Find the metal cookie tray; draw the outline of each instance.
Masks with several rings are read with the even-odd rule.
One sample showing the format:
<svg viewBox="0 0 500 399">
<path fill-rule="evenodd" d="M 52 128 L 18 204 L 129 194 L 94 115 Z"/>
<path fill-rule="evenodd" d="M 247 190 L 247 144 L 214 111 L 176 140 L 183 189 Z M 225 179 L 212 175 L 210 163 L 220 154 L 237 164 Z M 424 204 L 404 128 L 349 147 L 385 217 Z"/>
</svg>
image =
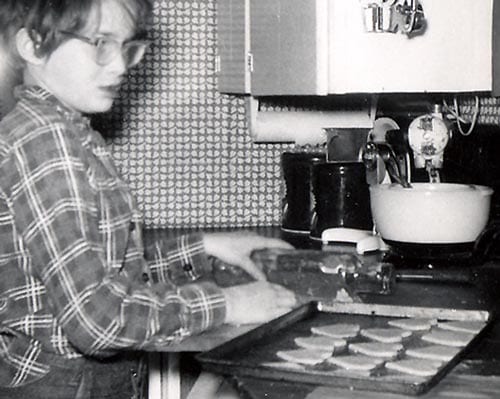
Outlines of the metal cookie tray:
<svg viewBox="0 0 500 399">
<path fill-rule="evenodd" d="M 480 310 L 462 310 L 439 308 L 399 306 L 357 303 L 335 303 L 311 302 L 283 316 L 244 334 L 218 347 L 197 356 L 204 369 L 223 374 L 235 376 L 247 376 L 275 380 L 341 387 L 346 388 L 417 395 L 424 393 L 439 381 L 463 358 L 465 354 L 480 338 L 490 324 L 491 318 L 489 312 Z M 301 366 L 296 369 L 291 367 L 276 356 L 277 351 L 298 348 L 294 341 L 295 337 L 312 335 L 310 327 L 338 323 L 357 323 L 362 329 L 376 327 L 388 327 L 387 322 L 399 318 L 433 318 L 439 321 L 474 320 L 484 322 L 484 327 L 477 333 L 471 335 L 471 340 L 463 347 L 459 348 L 456 355 L 449 361 L 441 364 L 434 375 L 423 377 L 388 370 L 383 366 L 369 373 L 362 373 L 339 368 L 327 362 L 320 363 L 312 366 Z M 406 349 L 432 344 L 421 341 L 421 336 L 429 331 L 413 332 L 411 337 L 402 342 L 404 349 L 397 359 L 404 359 Z M 368 339 L 359 335 L 347 342 L 368 342 Z M 348 347 L 345 352 L 336 355 L 349 354 Z M 283 362 L 283 367 L 277 362 Z"/>
</svg>

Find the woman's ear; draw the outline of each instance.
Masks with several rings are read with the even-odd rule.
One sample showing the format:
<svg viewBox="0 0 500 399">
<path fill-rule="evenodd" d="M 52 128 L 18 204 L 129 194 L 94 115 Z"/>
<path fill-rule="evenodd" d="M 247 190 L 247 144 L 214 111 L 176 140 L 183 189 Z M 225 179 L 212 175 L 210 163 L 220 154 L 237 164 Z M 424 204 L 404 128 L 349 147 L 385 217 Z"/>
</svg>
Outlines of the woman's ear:
<svg viewBox="0 0 500 399">
<path fill-rule="evenodd" d="M 17 51 L 20 57 L 26 62 L 31 64 L 38 65 L 44 62 L 45 57 L 41 57 L 37 55 L 37 45 L 28 33 L 25 28 L 21 28 L 16 35 L 16 45 Z"/>
</svg>

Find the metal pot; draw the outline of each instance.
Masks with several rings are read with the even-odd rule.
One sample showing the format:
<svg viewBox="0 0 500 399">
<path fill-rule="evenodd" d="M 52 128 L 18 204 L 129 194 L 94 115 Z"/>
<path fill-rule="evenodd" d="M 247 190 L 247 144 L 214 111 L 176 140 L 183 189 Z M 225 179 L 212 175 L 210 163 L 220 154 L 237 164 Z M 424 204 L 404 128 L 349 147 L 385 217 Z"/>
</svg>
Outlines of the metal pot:
<svg viewBox="0 0 500 399">
<path fill-rule="evenodd" d="M 402 243 L 425 244 L 453 244 L 474 243 L 486 226 L 489 218 L 491 197 L 494 190 L 486 186 L 443 183 L 411 183 L 411 188 L 405 188 L 398 184 L 382 184 L 370 186 L 370 200 L 372 213 L 377 231 L 385 241 Z"/>
</svg>

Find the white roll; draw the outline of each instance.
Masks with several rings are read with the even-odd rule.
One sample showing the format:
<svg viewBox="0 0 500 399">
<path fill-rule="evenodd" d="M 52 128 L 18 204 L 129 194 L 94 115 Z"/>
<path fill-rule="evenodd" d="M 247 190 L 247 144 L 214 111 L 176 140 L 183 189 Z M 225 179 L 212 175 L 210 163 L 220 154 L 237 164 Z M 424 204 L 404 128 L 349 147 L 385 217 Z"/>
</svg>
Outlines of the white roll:
<svg viewBox="0 0 500 399">
<path fill-rule="evenodd" d="M 329 128 L 366 128 L 371 129 L 373 126 L 373 120 L 370 107 L 353 110 L 311 111 L 258 111 L 258 100 L 250 97 L 247 109 L 249 120 L 249 125 L 251 136 L 255 142 L 294 142 L 300 145 L 309 144 L 313 145 L 325 143 L 327 138 L 324 129 Z"/>
</svg>

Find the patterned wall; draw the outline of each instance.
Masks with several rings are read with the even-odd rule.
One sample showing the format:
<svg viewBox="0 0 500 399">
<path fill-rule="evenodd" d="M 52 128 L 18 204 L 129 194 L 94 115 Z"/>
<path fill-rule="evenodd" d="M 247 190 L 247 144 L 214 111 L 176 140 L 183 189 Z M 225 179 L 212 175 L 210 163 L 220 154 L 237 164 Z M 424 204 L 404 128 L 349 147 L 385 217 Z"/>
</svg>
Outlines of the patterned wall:
<svg viewBox="0 0 500 399">
<path fill-rule="evenodd" d="M 500 125 L 500 98 L 496 97 L 477 97 L 479 98 L 469 96 L 458 99 L 456 106 L 452 103 L 448 104 L 453 108 L 458 110 L 459 115 L 465 118 L 465 120 L 472 121 L 477 113 L 476 120 L 478 124 L 493 125 Z"/>
<path fill-rule="evenodd" d="M 154 21 L 151 37 L 153 44 L 144 62 L 131 72 L 129 80 L 123 91 L 122 100 L 117 103 L 112 113 L 101 120 L 101 127 L 113 133 L 110 142 L 116 160 L 124 177 L 130 184 L 144 213 L 146 225 L 152 227 L 227 227 L 281 224 L 281 203 L 284 189 L 281 175 L 280 154 L 291 145 L 269 144 L 253 144 L 248 133 L 243 98 L 219 94 L 216 89 L 217 80 L 214 68 L 216 47 L 216 0 L 194 0 L 178 1 L 156 0 Z M 500 124 L 500 100 L 496 98 L 481 98 L 478 123 Z M 460 114 L 468 119 L 472 118 L 475 108 L 474 99 L 465 97 L 460 100 Z"/>
<path fill-rule="evenodd" d="M 174 1 L 156 0 L 154 24 L 151 34 L 153 45 L 144 62 L 132 72 L 123 93 L 122 99 L 115 107 L 111 121 L 113 130 L 119 133 L 110 139 L 116 161 L 135 194 L 144 213 L 146 224 L 150 227 L 224 227 L 280 224 L 281 218 L 282 179 L 279 159 L 285 145 L 254 145 L 247 131 L 243 99 L 236 96 L 221 95 L 216 89 L 215 59 L 216 45 L 216 11 L 215 0 L 191 1 Z"/>
</svg>

